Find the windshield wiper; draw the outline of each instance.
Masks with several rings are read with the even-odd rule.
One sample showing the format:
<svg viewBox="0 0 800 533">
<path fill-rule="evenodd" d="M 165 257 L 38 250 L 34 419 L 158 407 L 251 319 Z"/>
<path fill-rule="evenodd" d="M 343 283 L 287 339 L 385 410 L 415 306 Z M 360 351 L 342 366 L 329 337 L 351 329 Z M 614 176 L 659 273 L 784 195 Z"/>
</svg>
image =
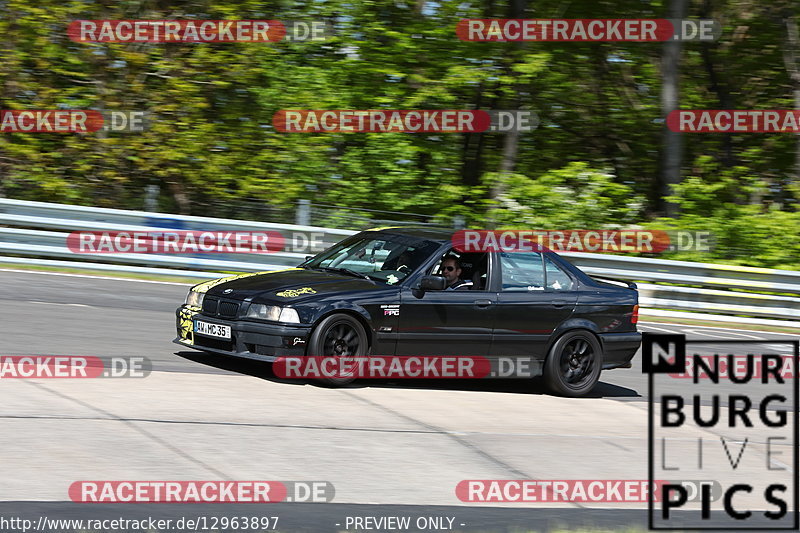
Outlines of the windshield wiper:
<svg viewBox="0 0 800 533">
<path fill-rule="evenodd" d="M 317 267 L 324 270 L 333 272 L 344 273 L 357 277 L 369 280 L 371 280 L 370 276 L 366 274 L 352 270 L 348 268 L 334 267 Z"/>
</svg>

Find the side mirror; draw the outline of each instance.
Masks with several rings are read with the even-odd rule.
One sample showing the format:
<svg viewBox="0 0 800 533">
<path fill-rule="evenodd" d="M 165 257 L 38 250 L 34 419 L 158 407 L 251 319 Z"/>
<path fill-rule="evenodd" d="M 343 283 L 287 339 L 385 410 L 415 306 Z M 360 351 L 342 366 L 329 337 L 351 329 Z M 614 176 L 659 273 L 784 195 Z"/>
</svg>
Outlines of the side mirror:
<svg viewBox="0 0 800 533">
<path fill-rule="evenodd" d="M 307 261 L 313 258 L 315 256 L 311 255 L 306 255 L 305 257 L 305 261 Z"/>
<path fill-rule="evenodd" d="M 447 285 L 446 280 L 444 276 L 434 275 L 428 275 L 422 277 L 420 283 L 420 290 L 427 291 L 441 291 L 446 289 Z"/>
</svg>

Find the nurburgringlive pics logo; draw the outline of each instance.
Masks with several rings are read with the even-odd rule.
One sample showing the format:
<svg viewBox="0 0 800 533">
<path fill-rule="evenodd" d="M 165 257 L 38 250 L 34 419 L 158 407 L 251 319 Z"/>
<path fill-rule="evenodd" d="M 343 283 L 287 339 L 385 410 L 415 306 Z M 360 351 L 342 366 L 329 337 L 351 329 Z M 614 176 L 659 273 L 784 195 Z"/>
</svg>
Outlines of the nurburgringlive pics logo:
<svg viewBox="0 0 800 533">
<path fill-rule="evenodd" d="M 684 335 L 664 335 L 643 333 L 643 371 L 649 374 L 649 408 L 648 425 L 649 479 L 714 479 L 722 490 L 714 496 L 711 485 L 701 486 L 699 498 L 692 498 L 679 481 L 656 485 L 648 503 L 650 529 L 696 529 L 731 530 L 798 529 L 798 384 L 797 379 L 798 341 L 788 336 L 775 340 L 687 340 Z"/>
</svg>

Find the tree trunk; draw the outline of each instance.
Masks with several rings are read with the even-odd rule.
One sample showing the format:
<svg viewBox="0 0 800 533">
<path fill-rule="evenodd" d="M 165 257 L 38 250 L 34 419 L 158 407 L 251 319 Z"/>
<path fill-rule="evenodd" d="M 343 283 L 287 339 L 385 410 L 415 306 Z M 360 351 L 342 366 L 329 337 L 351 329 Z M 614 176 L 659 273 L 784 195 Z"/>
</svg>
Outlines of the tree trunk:
<svg viewBox="0 0 800 533">
<path fill-rule="evenodd" d="M 798 34 L 798 27 L 796 19 L 790 16 L 785 16 L 784 21 L 786 28 L 786 44 L 784 48 L 784 59 L 785 67 L 789 75 L 793 87 L 794 103 L 795 110 L 800 110 L 800 66 L 798 63 L 798 52 L 800 49 L 800 38 Z M 795 182 L 800 182 L 800 134 L 796 134 L 797 142 L 795 152 L 795 170 L 793 178 Z"/>
<path fill-rule="evenodd" d="M 519 131 L 512 130 L 506 133 L 504 138 L 502 156 L 499 166 L 499 175 L 491 187 L 490 198 L 496 202 L 506 193 L 506 176 L 514 171 L 516 163 L 519 141 Z M 516 19 L 525 18 L 528 0 L 511 0 L 509 4 L 509 18 Z M 495 211 L 499 207 L 495 204 L 489 208 L 487 215 L 487 226 L 493 229 L 496 225 Z M 523 54 L 525 42 L 512 42 L 514 56 Z M 514 86 L 516 95 L 514 109 L 518 109 L 520 102 L 519 94 L 521 87 L 516 82 Z M 516 73 L 510 67 L 514 64 L 513 60 L 508 70 L 511 76 L 516 78 Z"/>
<path fill-rule="evenodd" d="M 503 146 L 502 158 L 500 162 L 498 179 L 494 182 L 491 192 L 491 198 L 497 200 L 505 194 L 506 190 L 505 180 L 506 176 L 514 171 L 518 151 L 519 135 L 519 131 L 513 130 L 505 134 Z M 494 225 L 494 219 L 489 221 Z"/>
<path fill-rule="evenodd" d="M 462 157 L 461 180 L 462 184 L 468 187 L 473 187 L 479 185 L 481 176 L 483 169 L 483 156 L 485 133 L 470 133 L 468 132 L 463 134 L 464 138 Z M 481 109 L 483 102 L 483 84 L 479 84 L 475 99 L 475 109 Z"/>
<path fill-rule="evenodd" d="M 657 204 L 660 210 L 668 216 L 676 216 L 679 208 L 676 204 L 664 200 L 664 196 L 672 194 L 672 185 L 680 184 L 683 149 L 681 133 L 671 131 L 665 124 L 663 128 L 663 147 L 660 176 L 657 192 Z M 679 108 L 679 65 L 682 48 L 682 42 L 678 40 L 669 40 L 664 45 L 661 65 L 662 77 L 662 88 L 661 93 L 662 115 L 665 119 L 669 113 Z M 675 19 L 682 19 L 686 17 L 688 0 L 670 0 L 668 18 Z"/>
<path fill-rule="evenodd" d="M 717 64 L 714 59 L 713 51 L 716 47 L 716 43 L 703 42 L 699 45 L 703 64 L 709 79 L 709 89 L 717 95 L 720 109 L 736 109 L 735 105 L 727 84 L 718 71 Z M 736 159 L 733 148 L 733 133 L 722 133 L 722 155 L 721 160 L 724 166 L 730 168 L 736 164 Z M 704 0 L 700 18 L 707 19 L 713 18 L 712 11 L 711 0 Z"/>
</svg>

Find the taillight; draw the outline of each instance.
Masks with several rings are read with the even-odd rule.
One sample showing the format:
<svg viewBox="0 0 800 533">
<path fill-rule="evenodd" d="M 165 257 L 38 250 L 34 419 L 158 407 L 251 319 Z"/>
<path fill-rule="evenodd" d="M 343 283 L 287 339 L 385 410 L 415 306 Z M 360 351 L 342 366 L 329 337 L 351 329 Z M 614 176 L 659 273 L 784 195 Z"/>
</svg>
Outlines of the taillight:
<svg viewBox="0 0 800 533">
<path fill-rule="evenodd" d="M 631 323 L 635 325 L 638 321 L 639 315 L 639 305 L 634 305 L 633 310 L 631 316 Z"/>
</svg>

